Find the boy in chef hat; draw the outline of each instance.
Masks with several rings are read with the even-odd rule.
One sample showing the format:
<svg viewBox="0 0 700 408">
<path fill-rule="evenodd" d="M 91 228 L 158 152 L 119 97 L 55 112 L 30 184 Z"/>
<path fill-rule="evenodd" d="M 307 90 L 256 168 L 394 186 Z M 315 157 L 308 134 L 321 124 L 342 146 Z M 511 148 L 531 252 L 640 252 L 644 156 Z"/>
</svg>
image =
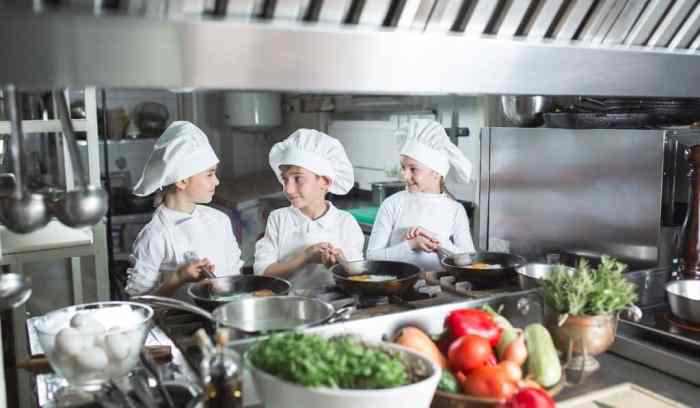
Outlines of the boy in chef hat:
<svg viewBox="0 0 700 408">
<path fill-rule="evenodd" d="M 273 211 L 268 218 L 265 235 L 257 242 L 254 269 L 256 274 L 282 277 L 291 281 L 294 289 L 308 289 L 326 286 L 334 282 L 328 268 L 337 262 L 338 256 L 342 255 L 347 259 L 361 259 L 364 237 L 358 223 L 349 213 L 337 209 L 325 198 L 328 192 L 338 195 L 344 195 L 353 187 L 354 179 L 353 168 L 341 143 L 337 140 L 321 132 L 310 129 L 299 129 L 283 141 L 274 145 L 269 154 L 269 163 L 283 187 L 283 191 L 290 202 L 291 206 Z"/>
<path fill-rule="evenodd" d="M 374 223 L 367 250 L 367 259 L 404 261 L 416 264 L 424 270 L 442 270 L 436 249 L 440 246 L 455 253 L 474 252 L 474 247 L 469 228 L 469 221 L 464 207 L 450 196 L 445 189 L 445 178 L 451 170 L 458 181 L 466 183 L 470 180 L 471 163 L 451 141 L 440 124 L 432 120 L 415 119 L 400 128 L 396 134 L 399 146 L 402 178 L 406 186 L 405 190 L 390 196 L 381 205 Z"/>
<path fill-rule="evenodd" d="M 177 121 L 172 123 L 158 139 L 138 181 L 133 191 L 136 196 L 147 196 L 156 193 L 158 205 L 151 220 L 139 233 L 133 245 L 131 259 L 133 266 L 129 271 L 125 291 L 130 296 L 149 293 L 172 296 L 186 283 L 204 279 L 203 268 L 220 276 L 238 274 L 241 265 L 239 248 L 235 238 L 229 217 L 220 211 L 202 204 L 210 203 L 219 181 L 216 175 L 216 168 L 219 161 L 206 136 L 200 129 L 190 122 Z"/>
</svg>

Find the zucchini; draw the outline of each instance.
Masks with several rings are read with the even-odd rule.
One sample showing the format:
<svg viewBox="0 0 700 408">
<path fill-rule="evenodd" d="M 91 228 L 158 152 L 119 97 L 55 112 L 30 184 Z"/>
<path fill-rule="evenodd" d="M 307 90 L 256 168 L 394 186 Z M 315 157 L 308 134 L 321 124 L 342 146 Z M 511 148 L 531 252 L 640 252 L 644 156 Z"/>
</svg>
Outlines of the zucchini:
<svg viewBox="0 0 700 408">
<path fill-rule="evenodd" d="M 487 312 L 491 315 L 495 323 L 504 330 L 513 329 L 512 325 L 505 317 L 496 312 L 490 305 L 486 304 L 481 309 Z"/>
<path fill-rule="evenodd" d="M 554 345 L 549 332 L 542 324 L 531 324 L 525 328 L 525 339 L 528 351 L 527 368 L 528 373 L 536 382 L 545 387 L 552 387 L 560 381 L 562 372 L 561 366 L 557 351 Z"/>
</svg>

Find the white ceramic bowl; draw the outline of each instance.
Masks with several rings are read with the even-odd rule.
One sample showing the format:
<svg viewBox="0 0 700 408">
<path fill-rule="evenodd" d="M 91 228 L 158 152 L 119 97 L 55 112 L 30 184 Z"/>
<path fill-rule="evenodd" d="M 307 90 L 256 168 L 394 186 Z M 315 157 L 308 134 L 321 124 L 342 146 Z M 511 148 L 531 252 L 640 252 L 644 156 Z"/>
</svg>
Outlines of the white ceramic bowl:
<svg viewBox="0 0 700 408">
<path fill-rule="evenodd" d="M 38 319 L 35 325 L 39 341 L 50 364 L 55 372 L 74 385 L 98 385 L 106 381 L 126 375 L 136 366 L 152 321 L 153 309 L 146 305 L 129 302 L 98 302 L 94 303 L 71 306 L 51 312 Z"/>
<path fill-rule="evenodd" d="M 362 408 L 366 407 L 391 408 L 429 408 L 441 375 L 441 369 L 433 362 L 419 354 L 392 343 L 382 342 L 368 344 L 401 353 L 411 366 L 417 366 L 425 368 L 429 374 L 427 378 L 415 383 L 394 388 L 375 390 L 359 390 L 320 388 L 310 388 L 281 379 L 254 367 L 246 354 L 246 363 L 251 372 L 254 384 L 258 395 L 266 408 L 281 408 L 292 407 L 315 408 Z"/>
</svg>

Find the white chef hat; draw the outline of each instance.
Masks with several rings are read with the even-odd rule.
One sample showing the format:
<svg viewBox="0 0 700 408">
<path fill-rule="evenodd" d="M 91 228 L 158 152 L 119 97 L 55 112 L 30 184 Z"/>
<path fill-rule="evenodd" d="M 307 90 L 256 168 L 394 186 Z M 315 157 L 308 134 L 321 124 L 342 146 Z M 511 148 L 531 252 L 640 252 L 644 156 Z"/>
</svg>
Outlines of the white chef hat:
<svg viewBox="0 0 700 408">
<path fill-rule="evenodd" d="M 396 135 L 399 146 L 400 154 L 408 156 L 422 163 L 444 177 L 448 174 L 451 166 L 455 171 L 457 178 L 465 182 L 469 182 L 472 168 L 472 164 L 457 147 L 450 140 L 441 124 L 435 121 L 426 119 L 414 119 L 399 128 Z"/>
<path fill-rule="evenodd" d="M 207 136 L 195 125 L 186 121 L 175 121 L 166 129 L 156 142 L 139 180 L 134 188 L 133 193 L 138 196 L 147 196 L 162 188 L 206 170 L 216 165 L 219 161 L 208 140 Z"/>
<path fill-rule="evenodd" d="M 341 143 L 336 139 L 328 135 L 313 129 L 298 129 L 283 141 L 275 144 L 272 148 L 269 155 L 269 162 L 278 179 L 282 184 L 280 165 L 294 165 L 302 167 L 320 176 L 325 176 L 331 179 L 330 193 L 344 195 L 354 186 L 354 174 L 352 165 Z"/>
</svg>

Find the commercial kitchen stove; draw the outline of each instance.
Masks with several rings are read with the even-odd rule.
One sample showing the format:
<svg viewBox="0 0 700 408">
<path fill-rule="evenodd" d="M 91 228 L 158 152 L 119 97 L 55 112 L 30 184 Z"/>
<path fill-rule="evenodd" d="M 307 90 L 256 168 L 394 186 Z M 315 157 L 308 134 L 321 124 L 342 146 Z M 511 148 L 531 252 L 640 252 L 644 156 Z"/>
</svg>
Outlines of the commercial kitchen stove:
<svg viewBox="0 0 700 408">
<path fill-rule="evenodd" d="M 690 324 L 679 319 L 672 314 L 669 304 L 665 302 L 643 308 L 643 317 L 638 323 L 625 318 L 620 319 L 616 340 L 609 350 L 614 353 L 683 379 L 696 385 L 700 385 L 700 326 Z"/>
<path fill-rule="evenodd" d="M 474 299 L 483 298 L 500 294 L 519 291 L 514 281 L 508 283 L 505 287 L 489 288 L 474 286 L 460 279 L 456 279 L 445 272 L 426 272 L 423 279 L 419 280 L 414 288 L 398 296 L 369 298 L 349 295 L 343 292 L 338 287 L 333 286 L 307 291 L 301 291 L 295 294 L 318 298 L 331 304 L 337 309 L 350 306 L 354 309 L 349 317 L 350 321 L 363 319 L 411 310 Z M 156 315 L 156 323 L 172 340 L 181 351 L 193 368 L 198 367 L 201 359 L 201 353 L 193 337 L 194 332 L 203 327 L 212 335 L 214 328 L 213 324 L 202 317 L 190 313 L 170 310 L 161 310 Z"/>
</svg>

